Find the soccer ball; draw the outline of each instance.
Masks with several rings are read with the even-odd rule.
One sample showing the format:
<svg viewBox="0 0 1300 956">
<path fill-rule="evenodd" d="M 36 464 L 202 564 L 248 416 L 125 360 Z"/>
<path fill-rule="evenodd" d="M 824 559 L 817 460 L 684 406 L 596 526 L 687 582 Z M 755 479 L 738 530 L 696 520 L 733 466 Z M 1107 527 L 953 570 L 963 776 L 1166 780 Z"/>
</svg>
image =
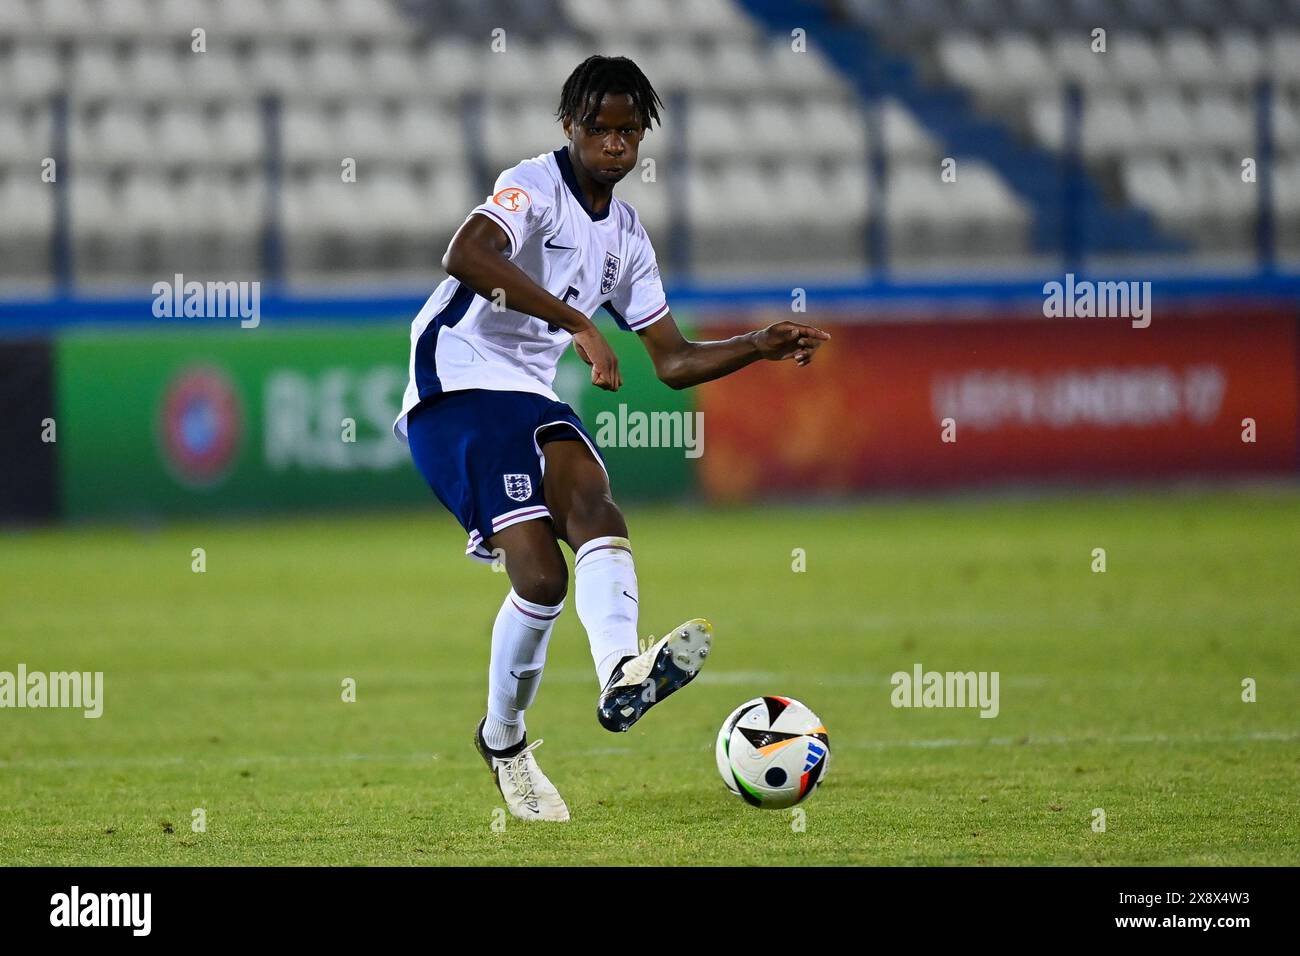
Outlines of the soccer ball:
<svg viewBox="0 0 1300 956">
<path fill-rule="evenodd" d="M 821 721 L 808 707 L 790 697 L 763 696 L 746 702 L 735 709 L 724 722 L 717 738 L 715 752 L 719 772 L 729 789 L 754 807 L 784 810 L 807 798 L 826 775 L 830 754 L 828 735 Z"/>
</svg>

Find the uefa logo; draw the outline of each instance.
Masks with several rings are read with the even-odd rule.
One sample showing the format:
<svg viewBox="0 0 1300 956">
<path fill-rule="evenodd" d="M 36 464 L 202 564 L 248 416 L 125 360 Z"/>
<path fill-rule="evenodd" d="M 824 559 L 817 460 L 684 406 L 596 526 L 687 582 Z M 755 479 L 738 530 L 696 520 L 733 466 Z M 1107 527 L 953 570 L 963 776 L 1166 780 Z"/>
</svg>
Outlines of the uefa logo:
<svg viewBox="0 0 1300 956">
<path fill-rule="evenodd" d="M 243 414 L 238 394 L 225 372 L 209 366 L 184 369 L 168 383 L 159 406 L 158 434 L 163 460 L 168 470 L 181 484 L 198 489 L 214 487 L 226 478 L 239 452 L 243 430 Z"/>
</svg>

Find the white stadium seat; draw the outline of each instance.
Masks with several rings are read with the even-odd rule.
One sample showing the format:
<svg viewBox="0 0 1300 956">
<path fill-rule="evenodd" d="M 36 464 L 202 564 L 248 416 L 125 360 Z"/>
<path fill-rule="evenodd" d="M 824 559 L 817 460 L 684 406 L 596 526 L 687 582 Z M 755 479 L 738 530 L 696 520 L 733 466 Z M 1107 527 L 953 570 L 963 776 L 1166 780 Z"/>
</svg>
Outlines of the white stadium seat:
<svg viewBox="0 0 1300 956">
<path fill-rule="evenodd" d="M 474 195 L 467 172 L 461 162 L 437 164 L 434 168 L 430 193 L 429 218 L 427 228 L 431 233 L 449 238 L 451 233 L 465 218 L 470 208 L 481 201 L 483 197 Z"/>
<path fill-rule="evenodd" d="M 1195 144 L 1196 132 L 1191 113 L 1183 97 L 1173 92 L 1158 91 L 1139 98 L 1136 119 L 1140 137 L 1149 145 L 1174 150 L 1183 150 Z"/>
<path fill-rule="evenodd" d="M 282 114 L 281 138 L 281 151 L 288 161 L 310 161 L 330 163 L 339 162 L 346 153 L 339 149 L 335 139 L 335 124 L 323 108 L 312 104 L 303 103 L 293 105 Z"/>
<path fill-rule="evenodd" d="M 158 143 L 156 129 L 139 107 L 130 105 L 112 105 L 100 111 L 78 110 L 73 112 L 71 128 L 69 132 L 69 146 L 74 167 L 140 163 L 155 155 Z"/>
<path fill-rule="evenodd" d="M 81 46 L 74 57 L 71 78 L 71 86 L 79 96 L 106 98 L 120 91 L 124 80 L 122 65 L 110 47 L 101 45 Z"/>
<path fill-rule="evenodd" d="M 113 230 L 128 233 L 171 234 L 178 231 L 177 220 L 182 213 L 182 199 L 179 187 L 167 177 L 148 172 L 131 175 L 121 188 L 118 205 L 121 217 Z"/>
<path fill-rule="evenodd" d="M 858 159 L 865 156 L 867 145 L 865 118 L 861 104 L 856 101 L 838 102 L 818 97 L 813 97 L 803 101 L 794 112 L 794 118 L 799 130 L 797 142 L 814 153 L 823 153 L 841 159 Z"/>
<path fill-rule="evenodd" d="M 752 21 L 746 18 L 734 0 L 676 0 L 675 16 L 694 32 L 716 36 L 728 35 L 735 36 L 752 36 L 756 31 Z"/>
<path fill-rule="evenodd" d="M 325 36 L 333 33 L 336 28 L 334 16 L 337 7 L 326 0 L 278 0 L 278 3 L 266 5 L 275 11 L 276 25 L 284 34 L 299 37 Z"/>
<path fill-rule="evenodd" d="M 36 176 L 39 172 L 39 163 L 51 155 L 53 143 L 53 121 L 49 111 L 42 109 L 0 106 L 0 163 L 21 163 L 25 175 Z"/>
<path fill-rule="evenodd" d="M 1090 95 L 1083 103 L 1083 118 L 1081 134 L 1082 148 L 1086 155 L 1110 155 L 1128 151 L 1138 144 L 1151 145 L 1134 109 L 1125 96 L 1112 93 Z"/>
<path fill-rule="evenodd" d="M 161 93 L 165 95 L 173 95 L 186 89 L 180 64 L 175 54 L 166 46 L 147 46 L 135 52 L 123 67 L 122 90 L 137 98 L 157 97 Z"/>
<path fill-rule="evenodd" d="M 1113 33 L 1108 36 L 1106 53 L 1096 55 L 1104 57 L 1105 76 L 1110 82 L 1136 87 L 1145 87 L 1159 82 L 1166 77 L 1166 68 L 1157 46 L 1146 35 L 1135 33 Z"/>
<path fill-rule="evenodd" d="M 364 91 L 362 75 L 355 60 L 346 47 L 329 42 L 315 44 L 305 61 L 304 80 L 305 89 L 322 96 L 355 94 Z"/>
<path fill-rule="evenodd" d="M 522 100 L 495 98 L 488 102 L 483 119 L 484 150 L 493 175 L 525 158 L 558 148 L 563 142 L 562 130 L 554 115 L 555 104 L 552 100 L 535 98 Z"/>
<path fill-rule="evenodd" d="M 868 209 L 869 177 L 866 163 L 840 163 L 832 167 L 830 173 L 823 178 L 824 203 L 820 212 L 827 220 L 844 225 L 864 225 Z"/>
<path fill-rule="evenodd" d="M 1267 64 L 1264 46 L 1252 33 L 1244 30 L 1226 30 L 1220 35 L 1218 47 L 1218 57 L 1222 77 L 1233 82 L 1248 83 L 1256 81 L 1265 73 Z"/>
<path fill-rule="evenodd" d="M 1288 216 L 1300 215 L 1300 156 L 1294 156 L 1286 162 L 1279 164 L 1275 177 L 1275 194 L 1279 213 Z"/>
<path fill-rule="evenodd" d="M 422 67 L 430 85 L 430 92 L 445 98 L 457 98 L 469 89 L 478 89 L 483 70 L 480 60 L 483 51 L 477 51 L 480 56 L 475 56 L 464 41 L 455 39 L 444 39 L 430 45 L 422 57 Z"/>
<path fill-rule="evenodd" d="M 94 7 L 88 0 L 42 0 L 34 7 L 39 16 L 40 31 L 45 37 L 60 38 L 93 37 L 98 33 Z"/>
<path fill-rule="evenodd" d="M 956 84 L 965 85 L 981 90 L 990 88 L 997 83 L 997 71 L 984 41 L 974 34 L 952 34 L 944 37 L 938 42 L 937 49 L 938 60 L 947 77 Z"/>
<path fill-rule="evenodd" d="M 1056 33 L 1050 47 L 1050 60 L 1064 78 L 1088 87 L 1094 87 L 1107 82 L 1108 64 L 1108 53 L 1094 52 L 1089 35 L 1084 30 Z"/>
<path fill-rule="evenodd" d="M 703 68 L 715 88 L 724 91 L 751 92 L 756 84 L 756 79 L 764 76 L 763 64 L 766 54 L 765 49 L 746 39 L 720 42 Z"/>
<path fill-rule="evenodd" d="M 352 36 L 364 36 L 397 38 L 409 36 L 411 32 L 410 22 L 403 17 L 392 0 L 337 0 L 334 16 L 345 34 Z"/>
<path fill-rule="evenodd" d="M 32 5 L 32 0 L 10 0 L 5 3 L 0 3 L 0 36 L 20 38 L 37 36 L 42 25 Z"/>
<path fill-rule="evenodd" d="M 802 92 L 841 92 L 847 86 L 812 42 L 801 52 L 793 50 L 789 37 L 778 37 L 768 43 L 766 53 L 762 60 L 768 87 L 791 93 Z"/>
<path fill-rule="evenodd" d="M 1283 30 L 1271 34 L 1269 44 L 1270 73 L 1277 80 L 1290 82 L 1300 80 L 1300 32 Z"/>
<path fill-rule="evenodd" d="M 694 229 L 736 230 L 753 226 L 759 217 L 754 208 L 762 203 L 765 195 L 765 184 L 757 168 L 746 164 L 737 164 L 725 170 L 702 164 L 693 164 L 688 168 L 686 193 L 690 200 L 686 210 L 688 221 Z"/>
<path fill-rule="evenodd" d="M 37 176 L 12 172 L 0 182 L 0 209 L 4 210 L 4 232 L 11 235 L 41 239 L 47 237 L 54 231 L 55 189 L 53 185 L 41 181 Z"/>
<path fill-rule="evenodd" d="M 1253 215 L 1257 205 L 1258 191 L 1255 185 L 1243 182 L 1240 167 L 1219 157 L 1210 156 L 1190 157 L 1186 163 L 1189 176 L 1189 189 L 1198 193 L 1206 211 L 1223 218 L 1243 218 Z"/>
<path fill-rule="evenodd" d="M 667 242 L 669 225 L 670 192 L 680 186 L 684 188 L 685 184 L 677 182 L 676 171 L 660 157 L 649 154 L 643 148 L 640 159 L 654 158 L 655 181 L 648 182 L 643 179 L 641 169 L 632 172 L 618 185 L 616 195 L 633 206 L 640 220 L 653 242 Z"/>
<path fill-rule="evenodd" d="M 261 160 L 265 144 L 260 113 L 253 105 L 228 105 L 221 109 L 211 128 L 211 158 L 216 162 L 228 164 L 246 164 Z"/>
<path fill-rule="evenodd" d="M 1253 108 L 1246 103 L 1225 93 L 1206 93 L 1199 97 L 1192 108 L 1193 142 L 1197 148 L 1216 147 L 1234 150 L 1245 156 L 1253 150 L 1255 133 Z"/>
<path fill-rule="evenodd" d="M 1124 164 L 1122 176 L 1126 192 L 1139 204 L 1149 209 L 1162 220 L 1182 219 L 1199 212 L 1197 205 L 1203 197 L 1187 195 L 1183 185 L 1171 170 L 1169 163 L 1164 157 L 1151 156 L 1127 160 Z"/>
<path fill-rule="evenodd" d="M 212 180 L 214 194 L 211 214 L 213 223 L 223 234 L 248 238 L 260 232 L 265 214 L 266 189 L 264 180 L 260 176 L 250 175 L 217 177 Z"/>
<path fill-rule="evenodd" d="M 407 104 L 399 113 L 395 121 L 393 144 L 398 156 L 413 159 L 463 162 L 466 150 L 463 123 L 461 114 L 429 101 L 415 101 Z"/>
<path fill-rule="evenodd" d="M 376 49 L 365 67 L 366 71 L 365 89 L 380 94 L 395 94 L 408 95 L 426 92 L 416 60 L 406 47 L 395 44 L 385 44 Z"/>
<path fill-rule="evenodd" d="M 53 47 L 32 44 L 21 45 L 7 57 L 7 67 L 0 74 L 0 95 L 22 101 L 31 101 L 45 98 L 64 86 L 62 69 Z"/>
<path fill-rule="evenodd" d="M 1219 75 L 1222 65 L 1208 41 L 1201 34 L 1179 31 L 1168 36 L 1164 45 L 1164 59 L 1168 76 L 1177 81 L 1187 83 L 1203 82 L 1205 78 Z"/>
<path fill-rule="evenodd" d="M 1040 44 L 1029 35 L 1004 32 L 994 44 L 990 57 L 995 68 L 996 86 L 1017 89 L 1033 89 L 1054 83 L 1057 75 L 1045 56 Z"/>
<path fill-rule="evenodd" d="M 202 28 L 212 34 L 219 21 L 214 7 L 199 0 L 157 0 L 156 15 L 157 28 L 162 34 L 174 37 L 189 38 L 195 28 Z"/>
<path fill-rule="evenodd" d="M 891 98 L 884 101 L 881 118 L 881 127 L 885 148 L 893 157 L 932 154 L 938 149 L 934 138 L 923 129 L 910 111 L 897 101 Z"/>
<path fill-rule="evenodd" d="M 157 151 L 154 158 L 159 162 L 181 164 L 194 164 L 210 161 L 215 147 L 211 126 L 199 111 L 185 107 L 172 107 L 162 112 L 157 129 Z"/>
<path fill-rule="evenodd" d="M 1273 98 L 1271 114 L 1273 135 L 1275 143 L 1278 147 L 1293 149 L 1300 144 L 1300 102 L 1293 96 L 1279 95 Z"/>
<path fill-rule="evenodd" d="M 296 91 L 303 87 L 303 65 L 299 58 L 293 54 L 290 48 L 282 45 L 260 43 L 252 55 L 252 62 L 248 64 L 252 88 L 259 93 L 284 93 Z"/>
<path fill-rule="evenodd" d="M 576 65 L 586 58 L 592 52 L 587 46 L 563 37 L 544 44 L 536 53 L 539 87 L 525 92 L 535 94 L 543 90 L 551 91 L 552 99 L 558 103 L 560 89 Z M 620 55 L 611 50 L 607 55 Z"/>
<path fill-rule="evenodd" d="M 812 147 L 803 139 L 798 113 L 779 101 L 755 98 L 740 109 L 739 126 L 746 148 L 768 155 L 800 154 Z"/>
<path fill-rule="evenodd" d="M 208 52 L 182 54 L 179 65 L 183 78 L 181 91 L 188 95 L 213 100 L 225 97 L 247 97 L 249 93 L 246 73 L 247 65 L 227 47 L 209 47 Z"/>
<path fill-rule="evenodd" d="M 151 0 L 111 0 L 111 2 L 100 2 L 93 5 L 93 18 L 94 32 L 96 36 L 135 40 L 153 31 L 156 18 L 157 4 Z"/>
<path fill-rule="evenodd" d="M 235 39 L 269 37 L 279 33 L 279 27 L 264 0 L 223 0 L 213 11 L 212 25 L 207 28 L 218 44 L 225 38 Z M 209 50 L 215 48 L 210 44 Z"/>
<path fill-rule="evenodd" d="M 86 173 L 72 178 L 69 184 L 71 217 L 73 229 L 78 235 L 112 237 L 117 235 L 123 228 L 123 213 L 119 202 L 120 192 L 103 176 Z"/>
<path fill-rule="evenodd" d="M 498 52 L 485 52 L 481 57 L 481 68 L 477 71 L 484 92 L 495 95 L 521 95 L 534 92 L 542 88 L 541 70 L 543 65 L 538 51 L 531 45 L 518 39 L 508 41 L 505 50 Z"/>
<path fill-rule="evenodd" d="M 688 109 L 686 131 L 688 150 L 693 157 L 709 158 L 723 156 L 734 156 L 747 140 L 741 118 L 732 104 L 722 100 L 697 101 Z"/>
<path fill-rule="evenodd" d="M 399 155 L 395 125 L 390 117 L 380 113 L 371 104 L 357 103 L 344 109 L 335 129 L 335 140 L 341 153 L 356 160 L 360 163 L 374 159 L 398 159 L 407 157 Z"/>
</svg>

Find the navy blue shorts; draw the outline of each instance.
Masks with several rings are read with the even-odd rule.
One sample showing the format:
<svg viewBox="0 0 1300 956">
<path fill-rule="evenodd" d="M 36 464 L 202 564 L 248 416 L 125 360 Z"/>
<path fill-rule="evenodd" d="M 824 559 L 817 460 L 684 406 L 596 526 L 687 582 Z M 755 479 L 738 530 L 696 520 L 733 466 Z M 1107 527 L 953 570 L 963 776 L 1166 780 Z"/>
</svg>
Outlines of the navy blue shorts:
<svg viewBox="0 0 1300 956">
<path fill-rule="evenodd" d="M 494 556 L 484 545 L 484 539 L 518 522 L 550 517 L 543 493 L 544 458 L 541 445 L 554 439 L 582 439 L 604 468 L 603 458 L 577 415 L 569 405 L 529 392 L 471 389 L 446 392 L 431 396 L 409 413 L 406 424 L 409 447 L 416 467 L 442 504 L 457 518 L 469 535 L 465 555 L 490 563 Z"/>
</svg>

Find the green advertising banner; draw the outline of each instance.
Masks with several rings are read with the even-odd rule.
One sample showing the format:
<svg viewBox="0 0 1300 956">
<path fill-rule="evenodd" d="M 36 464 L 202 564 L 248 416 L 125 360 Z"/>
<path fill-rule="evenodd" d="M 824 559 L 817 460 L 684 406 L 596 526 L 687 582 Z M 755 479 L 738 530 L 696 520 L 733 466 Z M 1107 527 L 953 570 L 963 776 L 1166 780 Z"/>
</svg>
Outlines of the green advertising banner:
<svg viewBox="0 0 1300 956">
<path fill-rule="evenodd" d="M 65 333 L 55 343 L 62 512 L 69 517 L 426 504 L 439 507 L 390 429 L 407 382 L 408 327 L 397 323 L 274 329 L 82 331 Z M 556 392 L 579 412 L 607 459 L 617 500 L 678 496 L 690 487 L 694 451 L 653 441 L 685 425 L 684 441 L 691 441 L 691 397 L 660 384 L 639 341 L 610 324 L 602 325 L 619 355 L 625 385 L 616 395 L 591 387 L 587 368 L 570 349 L 557 372 Z"/>
</svg>

